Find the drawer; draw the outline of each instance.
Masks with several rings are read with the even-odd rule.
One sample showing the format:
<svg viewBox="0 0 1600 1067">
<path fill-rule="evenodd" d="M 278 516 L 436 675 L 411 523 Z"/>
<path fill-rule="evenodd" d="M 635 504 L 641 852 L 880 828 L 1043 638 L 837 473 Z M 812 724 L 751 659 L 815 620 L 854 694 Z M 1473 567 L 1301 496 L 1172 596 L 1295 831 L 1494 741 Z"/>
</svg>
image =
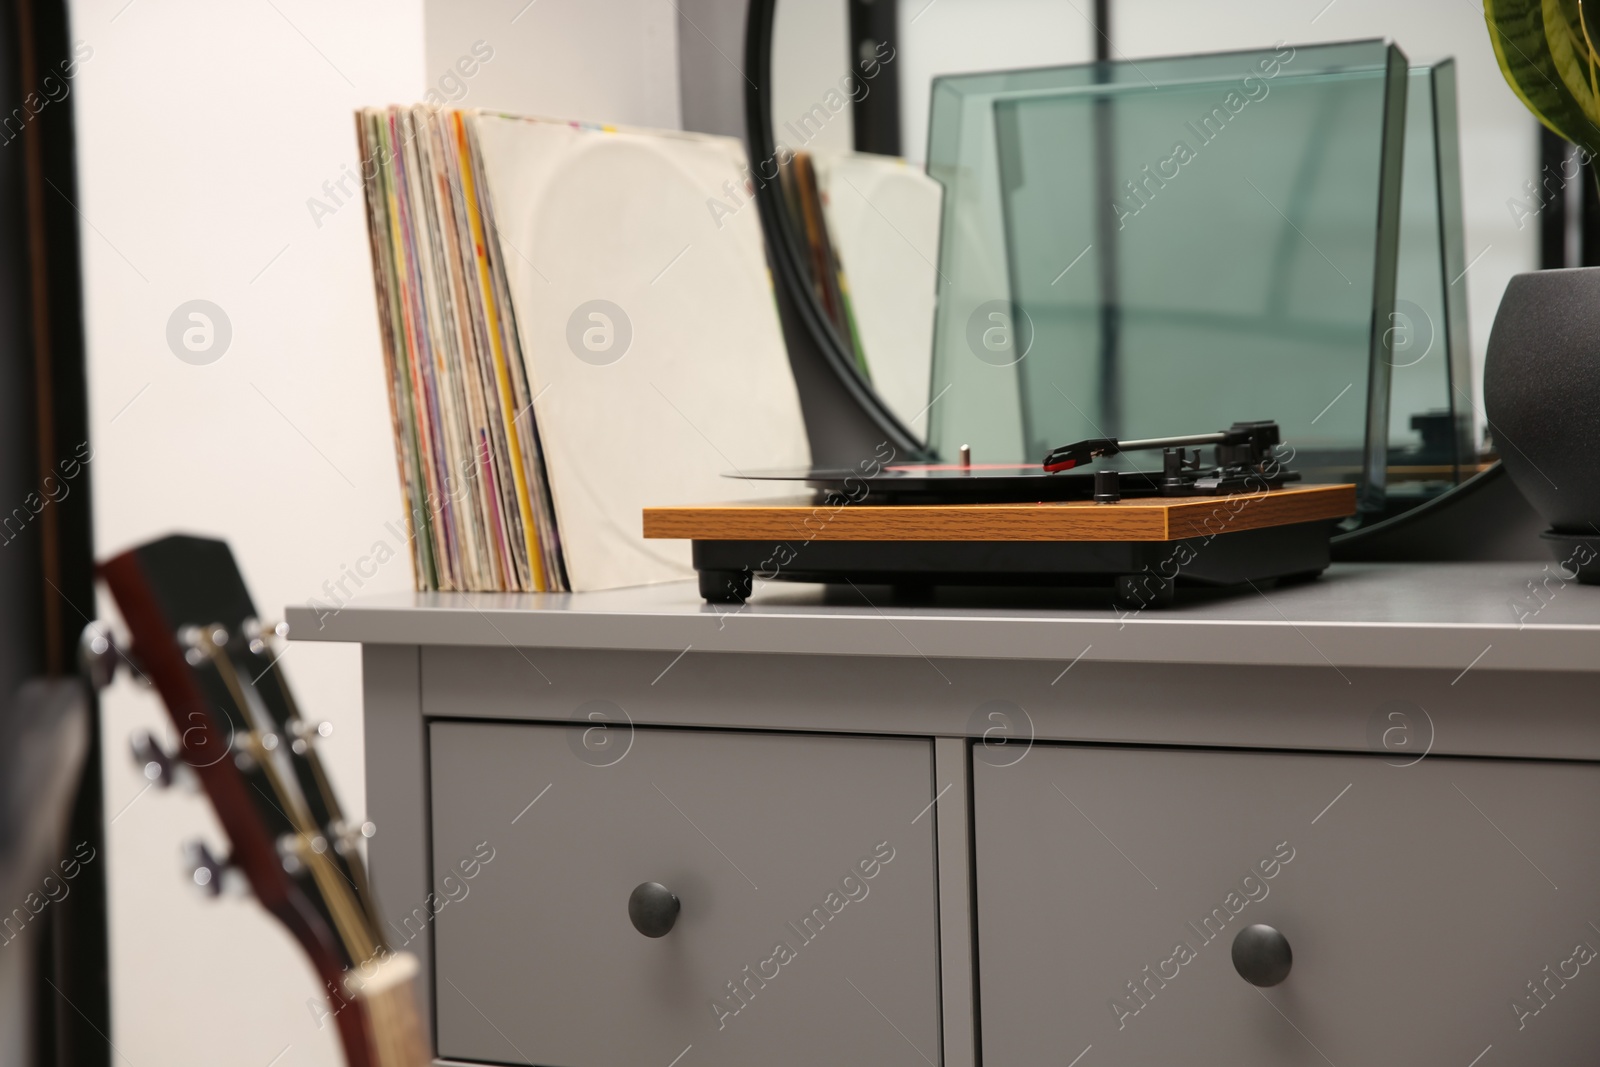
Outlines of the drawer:
<svg viewBox="0 0 1600 1067">
<path fill-rule="evenodd" d="M 1600 845 L 1600 768 L 1592 764 L 1436 758 L 1398 767 L 1376 757 L 1156 750 L 1038 745 L 1012 767 L 973 763 L 981 1040 L 986 1067 L 1049 1063 L 1087 1067 L 1181 1063 L 1189 1065 L 1474 1064 L 1489 1067 L 1593 1063 L 1600 1047 Z M 1231 960 L 1235 937 L 1250 924 L 1269 924 L 1287 938 L 1293 963 L 1282 983 L 1262 989 L 1243 980 Z"/>
<path fill-rule="evenodd" d="M 431 726 L 433 865 L 437 892 L 447 900 L 434 919 L 437 1036 L 441 1055 L 457 1059 L 573 1067 L 783 1064 L 938 1064 L 940 1055 L 934 816 L 920 817 L 933 796 L 932 743 L 912 740 L 611 727 L 602 738 L 569 726 L 436 723 Z M 630 893 L 648 881 L 666 886 L 681 902 L 675 922 L 664 936 L 646 937 L 630 921 Z"/>
</svg>

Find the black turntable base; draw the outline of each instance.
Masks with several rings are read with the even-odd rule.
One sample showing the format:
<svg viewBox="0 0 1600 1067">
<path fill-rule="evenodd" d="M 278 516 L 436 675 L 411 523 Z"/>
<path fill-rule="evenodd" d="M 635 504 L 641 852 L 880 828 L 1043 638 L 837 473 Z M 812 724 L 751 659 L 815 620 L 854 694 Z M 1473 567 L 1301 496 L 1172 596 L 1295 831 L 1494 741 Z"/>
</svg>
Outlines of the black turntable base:
<svg viewBox="0 0 1600 1067">
<path fill-rule="evenodd" d="M 1132 498 L 1104 504 L 1086 500 L 999 504 L 869 504 L 792 502 L 644 509 L 645 537 L 691 539 L 701 595 L 711 602 L 743 602 L 758 580 L 934 587 L 942 585 L 1017 585 L 1098 586 L 1110 589 L 1121 603 L 1143 607 L 1169 603 L 1178 583 L 1217 587 L 1318 574 L 1329 565 L 1329 539 L 1334 521 L 1356 511 L 1353 485 L 1269 489 L 1234 495 Z"/>
<path fill-rule="evenodd" d="M 1110 588 L 1119 604 L 1142 607 L 1169 603 L 1175 594 L 1175 577 L 1190 585 L 1225 586 L 1283 578 L 1312 577 L 1329 566 L 1329 524 L 1324 521 L 1225 534 L 1210 540 L 1198 537 L 1166 542 L 916 541 L 816 541 L 792 544 L 793 560 L 784 567 L 772 542 L 695 540 L 692 552 L 702 598 L 713 603 L 741 602 L 750 596 L 755 579 L 826 583 L 885 584 L 904 590 L 945 585 L 1048 585 Z"/>
</svg>

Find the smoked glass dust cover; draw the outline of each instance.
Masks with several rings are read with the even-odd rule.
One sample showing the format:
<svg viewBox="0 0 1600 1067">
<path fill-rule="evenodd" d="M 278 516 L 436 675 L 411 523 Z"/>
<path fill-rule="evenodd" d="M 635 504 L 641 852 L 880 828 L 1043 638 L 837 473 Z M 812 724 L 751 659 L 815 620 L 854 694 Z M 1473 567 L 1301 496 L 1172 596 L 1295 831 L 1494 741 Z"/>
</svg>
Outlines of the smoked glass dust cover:
<svg viewBox="0 0 1600 1067">
<path fill-rule="evenodd" d="M 1405 56 L 1387 41 L 1365 41 L 944 77 L 934 83 L 928 172 L 945 186 L 931 390 L 930 443 L 945 456 L 968 443 L 981 461 L 1037 460 L 1057 444 L 1093 437 L 1138 438 L 1190 433 L 1243 420 L 1277 419 L 1293 465 L 1311 481 L 1359 481 L 1364 510 L 1381 506 L 1388 444 L 1390 362 L 1381 353 L 1394 308 L 1407 70 Z"/>
</svg>

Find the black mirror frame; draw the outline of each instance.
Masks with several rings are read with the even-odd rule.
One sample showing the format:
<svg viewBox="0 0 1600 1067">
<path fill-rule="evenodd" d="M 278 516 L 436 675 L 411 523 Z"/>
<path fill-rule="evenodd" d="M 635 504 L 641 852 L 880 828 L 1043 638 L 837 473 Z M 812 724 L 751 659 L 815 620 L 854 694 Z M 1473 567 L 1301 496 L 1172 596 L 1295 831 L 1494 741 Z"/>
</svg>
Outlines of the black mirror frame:
<svg viewBox="0 0 1600 1067">
<path fill-rule="evenodd" d="M 846 393 L 903 459 L 913 460 L 936 458 L 926 442 L 920 441 L 856 371 L 852 360 L 833 330 L 809 280 L 809 269 L 790 223 L 777 178 L 777 145 L 771 119 L 772 40 L 777 0 L 750 0 L 746 15 L 745 68 L 745 118 L 752 184 L 776 287 L 783 291 L 778 304 L 794 309 L 799 321 L 797 326 L 842 384 Z"/>
</svg>

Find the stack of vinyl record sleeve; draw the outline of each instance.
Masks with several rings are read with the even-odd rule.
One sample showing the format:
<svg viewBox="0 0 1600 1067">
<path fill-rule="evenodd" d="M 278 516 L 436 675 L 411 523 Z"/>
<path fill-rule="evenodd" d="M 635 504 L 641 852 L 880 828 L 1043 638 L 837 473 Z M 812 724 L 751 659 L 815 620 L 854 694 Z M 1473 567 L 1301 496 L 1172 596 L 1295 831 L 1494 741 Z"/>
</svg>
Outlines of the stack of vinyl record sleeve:
<svg viewBox="0 0 1600 1067">
<path fill-rule="evenodd" d="M 365 109 L 357 115 L 378 308 L 396 453 L 408 514 L 416 586 L 421 590 L 578 591 L 677 579 L 693 574 L 689 558 L 642 538 L 640 507 L 717 498 L 726 470 L 801 465 L 809 459 L 798 401 L 775 313 L 756 211 L 734 203 L 708 213 L 708 195 L 749 169 L 735 139 L 419 107 Z"/>
<path fill-rule="evenodd" d="M 363 111 L 359 116 L 372 250 L 397 455 L 407 500 L 413 558 L 419 589 L 541 591 L 566 589 L 561 550 L 532 411 L 532 401 L 496 241 L 487 240 L 482 166 L 462 113 L 420 108 Z"/>
</svg>

